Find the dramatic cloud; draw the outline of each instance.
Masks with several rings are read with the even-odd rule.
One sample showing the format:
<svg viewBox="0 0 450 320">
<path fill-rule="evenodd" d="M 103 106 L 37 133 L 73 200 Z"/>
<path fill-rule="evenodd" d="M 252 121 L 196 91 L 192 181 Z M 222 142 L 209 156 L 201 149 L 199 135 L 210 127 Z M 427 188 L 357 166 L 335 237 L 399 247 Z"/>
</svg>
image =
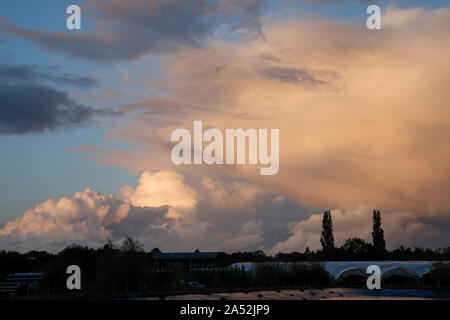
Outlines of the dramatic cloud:
<svg viewBox="0 0 450 320">
<path fill-rule="evenodd" d="M 53 251 L 59 250 L 65 246 L 75 241 L 92 246 L 98 246 L 109 238 L 114 239 L 126 237 L 130 232 L 137 237 L 145 235 L 149 237 L 158 237 L 164 224 L 170 222 L 164 215 L 167 211 L 167 207 L 153 208 L 149 207 L 143 208 L 134 207 L 125 203 L 113 195 L 104 195 L 89 188 L 84 191 L 77 193 L 69 198 L 65 197 L 57 200 L 51 199 L 25 212 L 23 216 L 7 223 L 0 231 L 0 245 L 5 249 L 13 249 L 25 251 L 37 248 L 43 248 Z"/>
<path fill-rule="evenodd" d="M 101 109 L 97 110 L 92 107 L 78 104 L 73 100 L 69 98 L 66 92 L 56 90 L 45 85 L 29 84 L 15 84 L 11 85 L 3 84 L 0 87 L 0 134 L 19 134 L 43 132 L 47 130 L 66 129 L 83 126 L 92 121 L 95 115 L 112 115 L 116 113 L 108 109 Z"/>
<path fill-rule="evenodd" d="M 183 250 L 190 251 L 196 248 L 203 250 L 234 250 L 257 249 L 264 246 L 271 247 L 281 239 L 277 236 L 273 237 L 273 230 L 279 230 L 282 237 L 289 236 L 284 231 L 287 220 L 274 218 L 273 213 L 283 206 L 286 212 L 291 212 L 291 217 L 307 217 L 307 209 L 291 203 L 282 197 L 254 185 L 235 181 L 233 185 L 223 185 L 208 179 L 201 182 L 195 189 L 184 181 L 184 177 L 174 172 L 143 172 L 137 187 L 124 186 L 120 195 L 104 195 L 94 190 L 87 189 L 72 196 L 59 199 L 50 199 L 25 212 L 22 216 L 0 225 L 0 249 L 25 251 L 35 249 L 60 250 L 73 241 L 95 247 L 103 245 L 108 238 L 118 242 L 129 236 L 139 239 L 148 250 L 157 247 L 163 250 Z M 229 205 L 233 200 L 235 205 Z"/>
<path fill-rule="evenodd" d="M 130 154 L 116 150 L 82 148 L 94 153 L 103 163 L 125 167 L 135 172 L 149 170 L 168 169 L 199 177 L 219 171 L 252 181 L 257 185 L 265 185 L 308 206 L 352 211 L 362 204 L 371 204 L 381 209 L 387 222 L 396 214 L 412 212 L 422 224 L 433 225 L 430 221 L 440 221 L 442 228 L 448 228 L 446 220 L 450 213 L 450 183 L 448 177 L 450 173 L 450 108 L 449 82 L 450 56 L 450 9 L 399 9 L 390 7 L 382 18 L 383 30 L 374 32 L 361 27 L 360 21 L 325 20 L 308 18 L 270 22 L 264 25 L 265 40 L 248 44 L 216 41 L 205 48 L 187 49 L 161 58 L 166 72 L 162 79 L 148 81 L 148 85 L 156 92 L 164 92 L 164 98 L 154 95 L 123 108 L 133 121 L 111 131 L 111 135 L 142 147 Z M 280 169 L 277 175 L 261 178 L 255 166 L 174 166 L 170 161 L 170 134 L 176 127 L 192 130 L 193 120 L 203 120 L 204 127 L 227 128 L 280 128 Z M 426 238 L 418 232 L 407 241 Z"/>
<path fill-rule="evenodd" d="M 94 190 L 87 189 L 72 196 L 59 199 L 50 199 L 25 212 L 22 216 L 0 225 L 0 248 L 23 251 L 38 249 L 57 251 L 74 242 L 96 247 L 103 245 L 108 238 L 118 242 L 129 236 L 139 239 L 148 250 L 157 247 L 164 250 L 219 250 L 225 251 L 262 249 L 271 254 L 281 252 L 304 251 L 307 246 L 312 250 L 319 249 L 322 214 L 316 209 L 309 209 L 293 204 L 283 196 L 272 193 L 253 184 L 236 181 L 226 184 L 205 177 L 196 188 L 187 184 L 183 176 L 174 172 L 161 171 L 153 173 L 144 172 L 137 187 L 123 186 L 120 195 L 104 195 Z M 381 217 L 388 248 L 394 248 L 402 244 L 437 247 L 446 245 L 450 239 L 447 231 L 450 224 L 450 218 L 437 214 L 429 217 L 413 212 L 395 212 Z M 350 211 L 332 210 L 335 244 L 340 245 L 349 237 L 359 237 L 371 242 L 371 223 L 373 206 L 360 206 Z"/>
<path fill-rule="evenodd" d="M 41 133 L 47 130 L 66 129 L 84 126 L 91 123 L 95 116 L 109 116 L 120 114 L 108 108 L 98 109 L 78 103 L 69 97 L 68 93 L 49 86 L 48 83 L 84 89 L 99 86 L 99 81 L 91 77 L 74 75 L 69 73 L 60 72 L 58 68 L 44 68 L 34 65 L 14 65 L 0 64 L 0 107 L 0 134 L 10 134 Z"/>
<path fill-rule="evenodd" d="M 135 189 L 129 186 L 122 187 L 122 193 L 129 202 L 136 206 L 157 206 L 168 205 L 170 208 L 168 214 L 171 217 L 178 218 L 187 213 L 189 214 L 191 209 L 195 207 L 197 203 L 198 195 L 196 191 L 186 184 L 184 182 L 183 176 L 180 175 L 174 172 L 169 172 L 168 171 L 151 174 L 145 171 L 142 175 L 139 181 L 139 186 Z"/>
<path fill-rule="evenodd" d="M 450 63 L 450 9 L 398 9 L 390 7 L 382 18 L 383 30 L 368 31 L 361 22 L 312 18 L 299 12 L 295 19 L 267 19 L 262 37 L 258 14 L 260 1 L 247 1 L 243 11 L 239 1 L 207 2 L 137 1 L 124 2 L 115 0 L 90 2 L 99 18 L 93 32 L 53 33 L 23 29 L 3 21 L 1 28 L 13 35 L 36 41 L 51 50 L 63 51 L 80 58 L 109 61 L 141 57 L 138 78 L 130 67 L 127 71 L 127 86 L 144 85 L 149 90 L 121 109 L 127 120 L 110 130 L 110 137 L 137 147 L 129 150 L 83 146 L 77 149 L 88 152 L 104 164 L 119 166 L 142 175 L 138 187 L 125 186 L 119 196 L 105 196 L 90 190 L 38 206 L 0 228 L 0 243 L 7 248 L 22 248 L 31 243 L 43 248 L 58 248 L 73 239 L 100 245 L 107 236 L 117 240 L 129 235 L 139 238 L 150 249 L 157 246 L 164 250 L 242 250 L 263 248 L 273 253 L 319 247 L 322 208 L 332 209 L 336 242 L 340 245 L 346 238 L 358 236 L 370 241 L 371 213 L 375 207 L 380 209 L 388 247 L 400 245 L 448 245 L 450 225 L 450 141 L 449 77 Z M 192 129 L 193 120 L 202 120 L 205 128 L 280 128 L 280 170 L 276 176 L 259 176 L 259 166 L 174 166 L 170 160 L 170 133 L 177 128 Z M 0 85 L 1 128 L 3 133 L 30 132 L 81 124 L 90 119 L 94 110 L 71 101 L 67 95 L 46 86 L 14 82 Z M 146 53 L 171 52 L 155 57 L 162 74 L 154 78 L 146 67 Z M 232 30 L 253 34 L 254 41 L 229 41 L 222 36 Z M 32 108 L 21 110 L 20 106 L 30 105 L 33 100 L 47 106 L 33 120 Z M 36 128 L 26 121 L 39 120 Z M 180 20 L 170 19 L 176 14 Z"/>
<path fill-rule="evenodd" d="M 244 34 L 251 38 L 262 36 L 259 14 L 263 0 L 246 0 L 242 1 L 230 0 L 213 1 L 203 0 L 194 1 L 184 0 L 133 0 L 124 2 L 119 0 L 92 0 L 82 4 L 83 13 L 90 14 L 94 29 L 74 33 L 62 32 L 49 33 L 42 31 L 26 29 L 15 26 L 4 18 L 0 22 L 0 29 L 12 35 L 34 41 L 51 50 L 62 51 L 79 58 L 98 61 L 111 61 L 125 59 L 134 59 L 148 53 L 165 53 L 184 47 L 200 47 L 208 37 L 216 33 L 221 33 L 229 37 Z"/>
</svg>

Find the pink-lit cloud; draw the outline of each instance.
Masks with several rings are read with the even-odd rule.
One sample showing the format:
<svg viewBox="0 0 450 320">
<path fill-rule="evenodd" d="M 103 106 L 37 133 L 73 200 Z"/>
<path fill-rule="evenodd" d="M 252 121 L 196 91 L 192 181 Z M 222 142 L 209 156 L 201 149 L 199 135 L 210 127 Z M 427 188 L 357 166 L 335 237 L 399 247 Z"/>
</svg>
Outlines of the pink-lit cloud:
<svg viewBox="0 0 450 320">
<path fill-rule="evenodd" d="M 110 135 L 137 148 L 125 151 L 87 146 L 78 148 L 104 164 L 119 166 L 143 175 L 137 188 L 125 187 L 120 196 L 112 196 L 123 209 L 107 211 L 103 204 L 90 211 L 98 231 L 92 238 L 95 242 L 113 231 L 103 223 L 108 216 L 124 237 L 121 225 L 132 216 L 125 208 L 165 212 L 157 224 L 150 222 L 149 233 L 162 231 L 159 238 L 151 236 L 146 243 L 173 249 L 191 249 L 195 247 L 234 250 L 259 247 L 275 252 L 319 247 L 321 212 L 315 210 L 316 215 L 292 214 L 293 207 L 286 208 L 286 203 L 291 199 L 308 206 L 333 209 L 337 244 L 354 235 L 370 240 L 371 210 L 375 207 L 383 212 L 383 224 L 389 248 L 399 244 L 448 245 L 447 233 L 450 228 L 450 141 L 450 96 L 448 88 L 450 83 L 450 9 L 398 9 L 391 6 L 383 16 L 383 29 L 378 31 L 365 30 L 359 22 L 313 18 L 299 14 L 301 18 L 269 21 L 263 24 L 264 38 L 248 43 L 215 40 L 202 47 L 190 47 L 159 57 L 165 73 L 161 79 L 150 78 L 147 83 L 152 92 L 164 92 L 124 106 L 122 110 L 129 121 L 110 129 Z M 280 128 L 280 169 L 277 175 L 262 178 L 255 166 L 174 166 L 170 160 L 170 134 L 176 128 L 192 129 L 193 120 L 202 120 L 205 126 L 219 128 Z M 7 223 L 0 232 L 3 238 L 15 234 L 19 236 L 50 235 L 45 226 L 55 224 L 61 212 L 80 212 L 74 209 L 54 210 L 54 206 L 35 215 L 37 207 L 15 221 Z M 73 233 L 68 222 L 62 226 L 59 240 Z M 90 237 L 88 229 L 79 234 Z M 272 212 L 267 212 L 268 202 Z"/>
</svg>

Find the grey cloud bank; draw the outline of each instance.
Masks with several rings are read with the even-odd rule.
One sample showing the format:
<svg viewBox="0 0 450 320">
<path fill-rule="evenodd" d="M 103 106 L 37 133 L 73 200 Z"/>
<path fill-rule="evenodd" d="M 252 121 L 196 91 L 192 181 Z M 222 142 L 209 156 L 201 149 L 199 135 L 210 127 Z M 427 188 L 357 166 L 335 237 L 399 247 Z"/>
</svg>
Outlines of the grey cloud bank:
<svg viewBox="0 0 450 320">
<path fill-rule="evenodd" d="M 0 85 L 0 134 L 4 134 L 9 135 L 14 134 L 37 133 L 42 133 L 47 130 L 66 129 L 88 125 L 93 120 L 94 116 L 101 115 L 113 115 L 117 113 L 109 109 L 94 109 L 93 107 L 80 104 L 69 98 L 67 93 L 63 91 L 59 91 L 45 85 L 33 84 L 15 84 L 13 85 Z"/>
<path fill-rule="evenodd" d="M 7 34 L 33 41 L 50 50 L 63 52 L 78 58 L 95 61 L 114 61 L 138 58 L 146 54 L 160 54 L 178 50 L 183 47 L 201 47 L 210 36 L 221 33 L 227 36 L 243 36 L 247 38 L 262 37 L 262 32 L 259 14 L 264 1 L 260 0 L 247 0 L 243 1 L 223 0 L 216 2 L 204 0 L 195 1 L 179 0 L 167 0 L 147 1 L 143 0 L 119 1 L 92 0 L 81 5 L 82 12 L 90 12 L 94 28 L 86 32 L 73 33 L 60 31 L 51 33 L 43 31 L 23 28 L 14 25 L 4 17 L 0 17 L 0 30 Z"/>
</svg>

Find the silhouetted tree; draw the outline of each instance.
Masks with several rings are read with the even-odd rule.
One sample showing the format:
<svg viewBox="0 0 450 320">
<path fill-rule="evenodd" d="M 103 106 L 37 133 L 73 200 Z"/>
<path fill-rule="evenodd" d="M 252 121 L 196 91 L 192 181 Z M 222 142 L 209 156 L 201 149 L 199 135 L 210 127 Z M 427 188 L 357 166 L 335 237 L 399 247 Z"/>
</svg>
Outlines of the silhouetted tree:
<svg viewBox="0 0 450 320">
<path fill-rule="evenodd" d="M 382 228 L 381 227 L 381 214 L 379 210 L 374 210 L 373 213 L 373 233 L 372 231 L 373 245 L 374 249 L 378 257 L 376 258 L 380 258 L 386 255 L 386 245 L 384 237 L 384 232 Z"/>
<path fill-rule="evenodd" d="M 334 251 L 334 241 L 333 230 L 331 212 L 326 210 L 323 214 L 322 227 L 322 234 L 321 239 L 320 239 L 323 250 L 323 252 L 326 258 L 331 258 Z"/>
<path fill-rule="evenodd" d="M 370 260 L 372 256 L 373 248 L 371 244 L 359 238 L 355 237 L 346 240 L 341 248 L 341 255 L 343 259 L 348 260 Z"/>
<path fill-rule="evenodd" d="M 110 238 L 109 237 L 106 241 L 105 245 L 103 246 L 103 250 L 107 250 L 116 248 L 116 247 L 112 239 Z"/>
<path fill-rule="evenodd" d="M 143 252 L 143 245 L 137 240 L 130 238 L 132 237 L 128 237 L 124 240 L 123 240 L 120 250 L 124 252 Z"/>
</svg>

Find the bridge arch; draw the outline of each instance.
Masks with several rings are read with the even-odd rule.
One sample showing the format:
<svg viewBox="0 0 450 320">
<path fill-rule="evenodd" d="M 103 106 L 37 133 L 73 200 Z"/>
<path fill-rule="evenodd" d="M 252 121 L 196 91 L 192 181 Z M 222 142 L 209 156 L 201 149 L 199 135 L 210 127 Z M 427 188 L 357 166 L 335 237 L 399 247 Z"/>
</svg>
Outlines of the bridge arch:
<svg viewBox="0 0 450 320">
<path fill-rule="evenodd" d="M 388 283 L 391 285 L 412 285 L 420 283 L 421 276 L 411 268 L 403 267 L 393 267 L 383 270 L 382 275 L 382 283 L 386 284 Z"/>
</svg>

